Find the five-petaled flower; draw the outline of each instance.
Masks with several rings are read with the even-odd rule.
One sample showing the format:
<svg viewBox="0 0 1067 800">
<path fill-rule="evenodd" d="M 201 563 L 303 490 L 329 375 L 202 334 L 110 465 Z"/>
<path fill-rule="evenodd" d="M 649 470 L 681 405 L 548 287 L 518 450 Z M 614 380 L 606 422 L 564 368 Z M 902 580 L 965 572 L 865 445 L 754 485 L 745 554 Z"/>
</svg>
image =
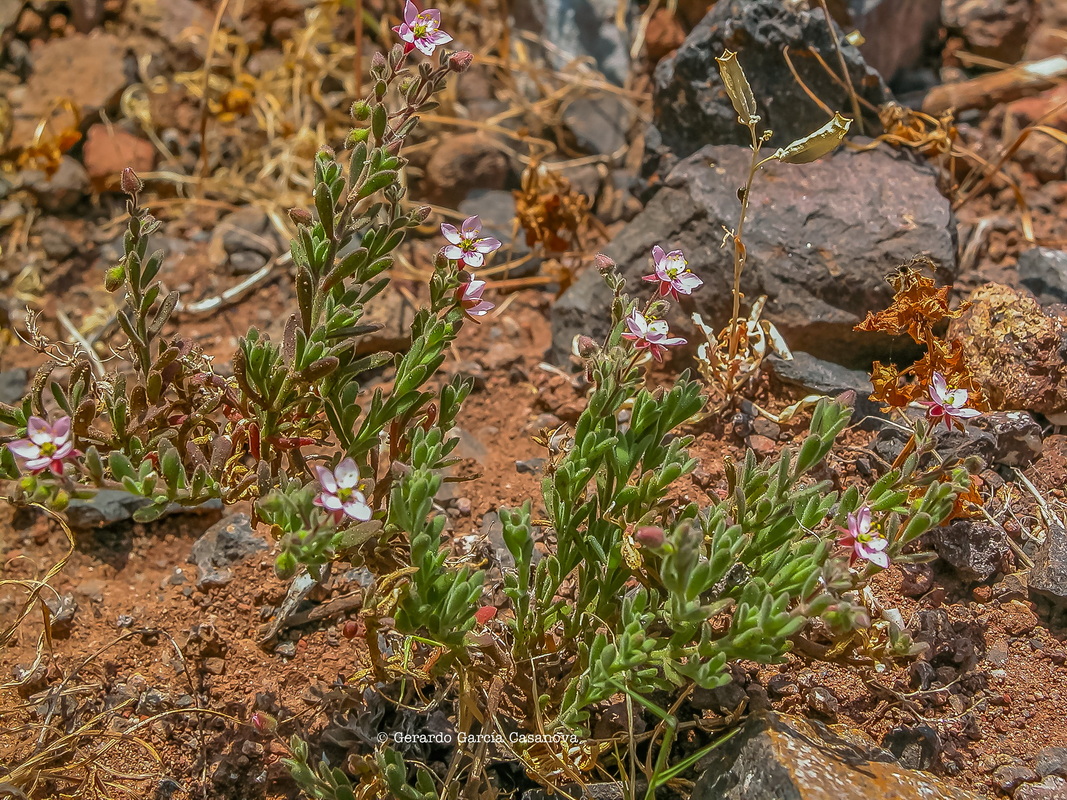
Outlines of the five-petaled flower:
<svg viewBox="0 0 1067 800">
<path fill-rule="evenodd" d="M 443 250 L 444 256 L 450 260 L 461 261 L 469 268 L 478 268 L 484 265 L 485 255 L 494 251 L 501 247 L 501 242 L 493 237 L 481 237 L 481 222 L 479 216 L 473 216 L 466 219 L 459 230 L 454 226 L 446 223 L 441 225 L 441 230 L 444 237 L 449 243 Z"/>
<path fill-rule="evenodd" d="M 934 372 L 929 390 L 930 400 L 919 401 L 927 407 L 927 415 L 934 424 L 943 421 L 946 427 L 951 429 L 955 421 L 962 428 L 961 420 L 975 417 L 981 414 L 979 410 L 971 408 L 965 408 L 968 396 L 968 390 L 962 389 L 948 390 L 945 377 L 940 372 Z"/>
<path fill-rule="evenodd" d="M 436 47 L 452 41 L 453 37 L 439 29 L 441 20 L 440 10 L 430 9 L 420 12 L 414 3 L 408 0 L 405 7 L 404 23 L 392 28 L 406 44 L 406 53 L 415 48 L 428 56 L 432 55 Z"/>
<path fill-rule="evenodd" d="M 371 518 L 372 512 L 363 493 L 359 488 L 360 480 L 359 469 L 352 458 L 345 458 L 332 471 L 320 465 L 315 468 L 322 491 L 314 499 L 314 504 L 331 512 L 338 523 L 346 516 L 359 521 L 366 521 Z"/>
<path fill-rule="evenodd" d="M 680 337 L 670 337 L 666 321 L 660 320 L 648 320 L 638 311 L 634 309 L 626 320 L 629 331 L 622 334 L 623 338 L 633 341 L 638 349 L 648 349 L 650 353 L 657 361 L 661 361 L 667 347 L 686 344 L 687 340 Z"/>
<path fill-rule="evenodd" d="M 871 508 L 864 506 L 857 511 L 847 515 L 847 529 L 841 528 L 842 535 L 838 540 L 838 544 L 850 550 L 850 565 L 861 558 L 884 568 L 889 567 L 889 558 L 886 552 L 889 543 L 882 533 L 876 530 L 872 531 L 872 519 Z"/>
<path fill-rule="evenodd" d="M 50 469 L 57 476 L 63 474 L 63 461 L 81 456 L 81 452 L 75 449 L 71 440 L 71 417 L 63 416 L 51 425 L 40 417 L 30 416 L 27 426 L 27 438 L 14 441 L 7 444 L 8 449 L 21 461 L 22 467 L 34 474 Z"/>
<path fill-rule="evenodd" d="M 475 279 L 461 285 L 457 292 L 457 297 L 465 312 L 472 317 L 484 316 L 495 307 L 493 303 L 482 299 L 482 294 L 486 285 L 485 281 Z"/>
<path fill-rule="evenodd" d="M 654 265 L 654 273 L 643 278 L 646 282 L 657 282 L 660 296 L 671 296 L 678 300 L 680 295 L 689 295 L 703 284 L 703 281 L 688 269 L 688 263 L 681 250 L 675 250 L 665 253 L 661 246 L 655 245 L 652 250 Z"/>
</svg>

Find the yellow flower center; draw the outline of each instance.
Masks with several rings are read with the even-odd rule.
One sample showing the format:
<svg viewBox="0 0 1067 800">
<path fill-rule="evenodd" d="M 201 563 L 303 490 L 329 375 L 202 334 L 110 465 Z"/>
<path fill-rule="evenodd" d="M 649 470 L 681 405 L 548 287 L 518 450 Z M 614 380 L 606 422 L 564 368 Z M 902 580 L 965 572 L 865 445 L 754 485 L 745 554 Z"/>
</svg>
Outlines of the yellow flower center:
<svg viewBox="0 0 1067 800">
<path fill-rule="evenodd" d="M 53 455 L 58 449 L 54 443 L 50 442 L 46 442 L 40 446 L 40 451 L 42 455 L 49 456 Z"/>
</svg>

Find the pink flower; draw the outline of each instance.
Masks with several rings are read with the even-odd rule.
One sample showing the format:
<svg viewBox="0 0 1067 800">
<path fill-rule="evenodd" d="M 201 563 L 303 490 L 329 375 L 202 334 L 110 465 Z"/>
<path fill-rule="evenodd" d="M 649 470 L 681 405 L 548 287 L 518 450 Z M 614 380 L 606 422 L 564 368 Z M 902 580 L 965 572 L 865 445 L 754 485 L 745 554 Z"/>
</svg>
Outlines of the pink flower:
<svg viewBox="0 0 1067 800">
<path fill-rule="evenodd" d="M 441 20 L 440 13 L 437 9 L 430 9 L 420 12 L 415 4 L 409 0 L 405 7 L 404 23 L 391 29 L 406 43 L 406 53 L 415 48 L 428 56 L 432 55 L 436 47 L 452 41 L 453 37 L 439 29 Z"/>
<path fill-rule="evenodd" d="M 680 295 L 689 295 L 696 289 L 703 285 L 703 281 L 688 269 L 688 263 L 681 250 L 675 250 L 665 253 L 661 247 L 657 245 L 652 249 L 655 270 L 653 274 L 644 277 L 644 281 L 659 282 L 659 295 L 664 296 L 671 295 L 677 300 Z"/>
<path fill-rule="evenodd" d="M 467 314 L 472 317 L 484 316 L 496 306 L 491 303 L 482 299 L 482 294 L 486 285 L 486 281 L 473 280 L 462 285 L 457 292 L 457 298 Z"/>
<path fill-rule="evenodd" d="M 481 222 L 479 216 L 473 216 L 466 219 L 458 231 L 455 226 L 446 223 L 441 225 L 442 234 L 449 243 L 443 250 L 445 257 L 451 260 L 461 261 L 470 268 L 479 268 L 485 263 L 484 255 L 492 252 L 501 247 L 501 242 L 491 237 L 480 237 Z"/>
<path fill-rule="evenodd" d="M 315 468 L 322 490 L 313 501 L 315 505 L 322 507 L 333 514 L 336 522 L 340 523 L 345 516 L 360 521 L 367 521 L 372 517 L 372 511 L 366 501 L 365 495 L 359 490 L 360 478 L 358 468 L 352 458 L 345 458 L 331 471 L 319 465 Z"/>
<path fill-rule="evenodd" d="M 82 454 L 74 448 L 71 439 L 71 419 L 67 416 L 61 417 L 52 425 L 40 417 L 33 416 L 28 420 L 27 431 L 27 438 L 8 443 L 7 447 L 22 463 L 23 468 L 34 474 L 50 469 L 55 475 L 63 475 L 63 460 L 74 459 Z"/>
<path fill-rule="evenodd" d="M 930 400 L 919 402 L 927 407 L 927 415 L 934 424 L 943 420 L 947 428 L 951 429 L 954 421 L 976 417 L 982 413 L 978 410 L 964 407 L 967 401 L 968 393 L 966 389 L 956 389 L 948 392 L 945 376 L 935 371 L 929 391 Z M 958 422 L 960 426 L 962 429 L 962 422 Z"/>
<path fill-rule="evenodd" d="M 648 349 L 652 356 L 658 361 L 662 361 L 663 354 L 667 347 L 686 344 L 686 339 L 679 337 L 669 337 L 668 324 L 662 320 L 648 320 L 635 309 L 626 320 L 629 331 L 622 334 L 623 338 L 633 341 L 638 349 Z"/>
<path fill-rule="evenodd" d="M 872 518 L 871 509 L 867 506 L 863 506 L 857 512 L 848 514 L 847 519 L 848 525 L 847 529 L 840 529 L 843 535 L 838 539 L 838 544 L 851 550 L 850 559 L 850 565 L 860 558 L 871 562 L 883 568 L 889 568 L 889 557 L 885 551 L 888 546 L 888 540 L 878 531 L 871 532 Z"/>
</svg>

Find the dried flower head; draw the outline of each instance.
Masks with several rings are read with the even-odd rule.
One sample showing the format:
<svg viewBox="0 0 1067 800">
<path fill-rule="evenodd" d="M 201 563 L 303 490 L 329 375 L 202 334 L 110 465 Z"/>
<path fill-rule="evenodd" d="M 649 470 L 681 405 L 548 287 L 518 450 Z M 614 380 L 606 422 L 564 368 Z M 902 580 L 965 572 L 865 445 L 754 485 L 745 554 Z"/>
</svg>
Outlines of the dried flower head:
<svg viewBox="0 0 1067 800">
<path fill-rule="evenodd" d="M 27 426 L 27 438 L 14 441 L 7 444 L 8 448 L 21 463 L 22 468 L 34 474 L 49 469 L 56 475 L 62 475 L 64 461 L 76 458 L 82 454 L 75 449 L 71 440 L 71 419 L 67 416 L 60 417 L 53 425 L 40 417 L 30 416 Z"/>
</svg>

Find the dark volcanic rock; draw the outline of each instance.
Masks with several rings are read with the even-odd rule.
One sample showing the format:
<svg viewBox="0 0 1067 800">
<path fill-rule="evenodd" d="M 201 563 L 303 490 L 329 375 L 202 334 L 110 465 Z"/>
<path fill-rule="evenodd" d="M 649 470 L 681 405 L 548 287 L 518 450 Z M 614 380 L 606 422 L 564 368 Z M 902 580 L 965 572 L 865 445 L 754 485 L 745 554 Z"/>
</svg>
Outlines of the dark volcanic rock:
<svg viewBox="0 0 1067 800">
<path fill-rule="evenodd" d="M 950 279 L 956 267 L 955 228 L 948 201 L 938 192 L 932 170 L 885 150 L 858 153 L 840 150 L 822 160 L 806 165 L 769 164 L 755 180 L 744 237 L 749 257 L 741 288 L 749 300 L 768 294 L 764 318 L 774 321 L 792 349 L 849 366 L 864 367 L 885 350 L 890 338 L 851 330 L 872 309 L 887 307 L 893 292 L 883 276 L 920 253 L 941 264 Z M 707 147 L 678 164 L 644 210 L 625 227 L 605 250 L 628 280 L 629 290 L 644 297 L 650 289 L 640 278 L 650 272 L 650 250 L 655 244 L 684 250 L 692 269 L 706 284 L 683 303 L 684 311 L 698 310 L 707 324 L 722 328 L 731 311 L 732 252 L 722 247 L 723 228 L 735 228 L 740 210 L 735 189 L 743 185 L 750 158 L 748 151 L 736 146 Z M 574 334 L 584 333 L 596 338 L 606 331 L 611 295 L 598 272 L 589 270 L 569 289 L 553 309 L 553 355 L 558 363 L 568 359 Z M 671 325 L 692 339 L 693 327 L 687 314 L 674 310 Z M 894 352 L 901 357 L 908 344 L 898 341 Z"/>
<path fill-rule="evenodd" d="M 948 525 L 934 529 L 926 537 L 941 558 L 948 563 L 965 579 L 975 581 L 986 580 L 997 572 L 1006 570 L 1009 546 L 1005 532 L 998 526 L 968 519 L 958 519 Z"/>
<path fill-rule="evenodd" d="M 772 713 L 750 717 L 741 732 L 710 754 L 706 770 L 697 782 L 691 796 L 692 800 L 918 800 L 928 798 L 943 800 L 976 800 L 976 795 L 944 784 L 926 773 L 904 769 L 892 763 L 893 757 L 884 750 L 840 737 L 824 726 L 794 717 Z"/>
<path fill-rule="evenodd" d="M 853 370 L 835 363 L 816 358 L 809 353 L 796 351 L 792 360 L 786 360 L 772 354 L 763 363 L 783 384 L 811 393 L 835 397 L 849 390 L 854 391 L 856 395 L 852 420 L 860 422 L 863 428 L 880 427 L 881 423 L 875 419 L 862 422 L 869 417 L 884 418 L 881 404 L 871 401 L 869 397 L 873 389 L 868 373 L 862 370 Z"/>
<path fill-rule="evenodd" d="M 728 49 L 736 52 L 752 87 L 762 120 L 762 127 L 773 131 L 771 145 L 778 148 L 813 131 L 828 121 L 826 113 L 808 97 L 793 76 L 782 52 L 786 47 L 801 79 L 828 107 L 850 114 L 852 107 L 846 91 L 839 86 L 808 51 L 809 45 L 836 68 L 838 63 L 827 22 L 821 11 L 791 10 L 780 0 L 720 0 L 696 27 L 673 56 L 661 61 L 654 74 L 653 133 L 648 137 L 646 175 L 658 171 L 662 175 L 673 166 L 673 159 L 684 158 L 707 144 L 748 144 L 749 132 L 740 123 L 722 84 L 715 58 Z M 846 43 L 839 31 L 852 84 L 861 97 L 877 107 L 891 98 L 880 76 L 865 63 L 858 49 Z M 881 131 L 876 117 L 870 115 L 867 131 Z"/>
<path fill-rule="evenodd" d="M 1019 282 L 1032 292 L 1043 305 L 1058 303 L 1067 303 L 1067 251 L 1044 248 L 1029 249 L 1020 255 L 1017 264 Z"/>
<path fill-rule="evenodd" d="M 247 514 L 235 514 L 220 521 L 207 530 L 193 545 L 188 561 L 197 565 L 199 573 L 197 588 L 204 589 L 213 586 L 221 586 L 230 582 L 232 575 L 227 568 L 263 550 L 269 549 L 269 544 L 254 532 Z"/>
<path fill-rule="evenodd" d="M 1034 564 L 1029 575 L 1029 586 L 1031 590 L 1049 598 L 1060 604 L 1067 604 L 1067 529 L 1057 525 L 1049 526 L 1045 540 L 1034 555 Z"/>
</svg>

